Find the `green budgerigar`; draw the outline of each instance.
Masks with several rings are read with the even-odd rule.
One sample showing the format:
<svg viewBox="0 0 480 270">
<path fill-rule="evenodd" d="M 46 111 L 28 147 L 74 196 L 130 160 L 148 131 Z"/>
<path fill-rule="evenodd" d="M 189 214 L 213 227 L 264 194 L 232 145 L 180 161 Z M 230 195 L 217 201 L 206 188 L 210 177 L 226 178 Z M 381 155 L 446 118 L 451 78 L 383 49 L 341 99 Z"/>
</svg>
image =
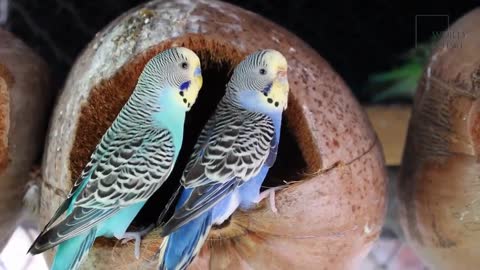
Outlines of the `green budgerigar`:
<svg viewBox="0 0 480 270">
<path fill-rule="evenodd" d="M 28 251 L 36 255 L 59 244 L 52 267 L 53 270 L 66 270 L 77 269 L 86 256 L 96 237 L 115 237 L 119 239 L 130 238 L 136 239 L 136 253 L 138 257 L 140 236 L 133 233 L 126 233 L 127 228 L 148 199 L 164 182 L 171 172 L 180 150 L 182 144 L 185 115 L 194 103 L 202 84 L 200 61 L 197 55 L 189 49 L 180 47 L 166 50 L 152 58 L 146 65 L 131 96 L 101 140 L 94 151 L 89 162 L 67 197 Z"/>
</svg>

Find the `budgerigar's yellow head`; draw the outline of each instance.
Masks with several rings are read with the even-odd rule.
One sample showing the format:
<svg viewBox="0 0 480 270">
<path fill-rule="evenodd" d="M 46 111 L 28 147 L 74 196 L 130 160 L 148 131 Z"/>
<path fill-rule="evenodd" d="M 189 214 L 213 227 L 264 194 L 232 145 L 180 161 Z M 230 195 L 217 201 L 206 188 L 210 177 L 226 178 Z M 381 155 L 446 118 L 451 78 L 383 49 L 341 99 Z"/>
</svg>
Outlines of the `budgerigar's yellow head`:
<svg viewBox="0 0 480 270">
<path fill-rule="evenodd" d="M 198 56 L 190 49 L 182 47 L 175 47 L 162 52 L 150 60 L 145 67 L 139 79 L 139 83 L 151 87 L 167 88 L 171 97 L 173 97 L 174 102 L 178 102 L 188 112 L 195 102 L 203 83 L 200 60 Z"/>
<path fill-rule="evenodd" d="M 184 61 L 180 61 L 179 66 L 181 70 L 180 73 L 184 73 L 185 77 L 182 83 L 178 86 L 179 90 L 179 97 L 183 103 L 187 106 L 187 111 L 189 111 L 191 107 L 195 102 L 203 83 L 203 80 L 201 70 L 201 65 L 199 57 L 195 53 L 189 49 L 181 47 L 173 49 L 180 55 L 180 58 Z"/>
<path fill-rule="evenodd" d="M 268 50 L 264 57 L 267 64 L 269 70 L 273 75 L 273 82 L 270 91 L 264 91 L 264 95 L 267 99 L 267 103 L 273 103 L 275 107 L 278 101 L 280 107 L 286 110 L 288 103 L 288 96 L 289 88 L 287 71 L 288 67 L 287 60 L 282 54 L 277 51 L 273 50 Z"/>
<path fill-rule="evenodd" d="M 286 58 L 280 52 L 270 49 L 258 51 L 246 57 L 236 68 L 230 82 L 230 88 L 234 89 L 235 94 L 241 103 L 252 110 L 269 111 L 285 110 L 287 108 L 289 87 L 287 72 L 288 66 Z"/>
</svg>

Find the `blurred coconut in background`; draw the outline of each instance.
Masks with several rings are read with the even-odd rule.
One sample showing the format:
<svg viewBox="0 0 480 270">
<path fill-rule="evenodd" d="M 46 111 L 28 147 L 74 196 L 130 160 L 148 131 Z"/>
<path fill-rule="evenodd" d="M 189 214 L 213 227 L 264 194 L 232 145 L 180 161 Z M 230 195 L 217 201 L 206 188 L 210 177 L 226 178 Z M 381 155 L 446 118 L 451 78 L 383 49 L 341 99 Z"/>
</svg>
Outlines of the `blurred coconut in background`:
<svg viewBox="0 0 480 270">
<path fill-rule="evenodd" d="M 44 138 L 52 102 L 53 94 L 49 85 L 49 75 L 46 63 L 21 41 L 12 34 L 0 28 L 0 191 L 0 250 L 2 249 L 17 226 L 25 218 L 29 218 L 30 213 L 28 209 L 24 211 L 25 203 L 32 212 L 37 211 L 39 195 L 38 184 L 33 176 L 34 166 L 40 164 L 39 159 L 43 150 Z"/>
<path fill-rule="evenodd" d="M 39 172 L 40 158 L 43 151 L 44 139 L 54 94 L 50 85 L 50 76 L 47 64 L 24 43 L 12 34 L 0 28 L 0 192 L 0 251 L 2 251 L 0 259 L 2 269 L 13 269 L 11 264 L 28 266 L 27 258 L 23 253 L 20 257 L 17 250 L 10 248 L 14 246 L 18 249 L 23 246 L 27 247 L 28 232 L 36 226 L 40 194 L 39 187 Z M 22 243 L 12 244 L 9 248 L 3 249 L 16 229 L 15 239 L 24 239 Z M 0 23 L 5 17 L 5 13 L 0 12 Z M 23 230 L 16 230 L 20 226 L 24 226 Z M 5 7 L 4 3 L 0 3 L 0 7 Z"/>
<path fill-rule="evenodd" d="M 479 153 L 480 147 L 479 134 L 480 58 L 480 9 L 477 8 L 460 19 L 445 32 L 433 51 L 416 94 L 408 134 L 399 186 L 400 211 L 403 229 L 409 241 L 419 253 L 426 263 L 434 269 L 477 269 L 480 264 L 480 201 Z"/>
</svg>

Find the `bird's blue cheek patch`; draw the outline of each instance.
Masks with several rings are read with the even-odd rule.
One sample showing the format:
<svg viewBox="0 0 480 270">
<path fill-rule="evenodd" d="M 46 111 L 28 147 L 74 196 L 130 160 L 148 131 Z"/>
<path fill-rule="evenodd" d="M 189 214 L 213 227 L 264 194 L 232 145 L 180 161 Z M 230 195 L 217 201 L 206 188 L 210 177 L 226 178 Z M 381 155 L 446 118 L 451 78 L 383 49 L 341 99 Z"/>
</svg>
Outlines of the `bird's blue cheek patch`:
<svg viewBox="0 0 480 270">
<path fill-rule="evenodd" d="M 202 68 L 198 67 L 194 70 L 194 76 L 200 76 L 201 74 L 201 69 Z"/>
<path fill-rule="evenodd" d="M 273 83 L 269 83 L 262 91 L 265 96 L 267 96 L 271 90 L 272 84 Z"/>
<path fill-rule="evenodd" d="M 183 91 L 187 90 L 190 86 L 191 82 L 190 80 L 188 81 L 187 81 L 181 84 L 180 86 L 180 90 Z"/>
</svg>

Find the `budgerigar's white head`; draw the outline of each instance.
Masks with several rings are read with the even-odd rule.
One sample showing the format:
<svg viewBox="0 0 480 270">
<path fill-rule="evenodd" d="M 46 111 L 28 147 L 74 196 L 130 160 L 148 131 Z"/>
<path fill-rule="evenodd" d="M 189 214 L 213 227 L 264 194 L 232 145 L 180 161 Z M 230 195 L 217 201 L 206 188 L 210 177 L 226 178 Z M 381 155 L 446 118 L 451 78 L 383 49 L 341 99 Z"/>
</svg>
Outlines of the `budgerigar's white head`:
<svg viewBox="0 0 480 270">
<path fill-rule="evenodd" d="M 235 69 L 229 84 L 228 91 L 232 91 L 240 103 L 252 109 L 258 108 L 258 110 L 284 110 L 287 108 L 289 87 L 287 75 L 288 64 L 286 58 L 278 51 L 270 49 L 258 51 L 246 57 Z"/>
<path fill-rule="evenodd" d="M 168 96 L 173 97 L 173 102 L 177 102 L 188 111 L 195 102 L 203 82 L 201 71 L 201 66 L 199 57 L 191 50 L 183 47 L 175 47 L 164 51 L 152 58 L 146 65 L 138 81 L 138 85 L 142 85 L 146 88 L 162 88 L 162 91 L 174 91 Z"/>
</svg>

